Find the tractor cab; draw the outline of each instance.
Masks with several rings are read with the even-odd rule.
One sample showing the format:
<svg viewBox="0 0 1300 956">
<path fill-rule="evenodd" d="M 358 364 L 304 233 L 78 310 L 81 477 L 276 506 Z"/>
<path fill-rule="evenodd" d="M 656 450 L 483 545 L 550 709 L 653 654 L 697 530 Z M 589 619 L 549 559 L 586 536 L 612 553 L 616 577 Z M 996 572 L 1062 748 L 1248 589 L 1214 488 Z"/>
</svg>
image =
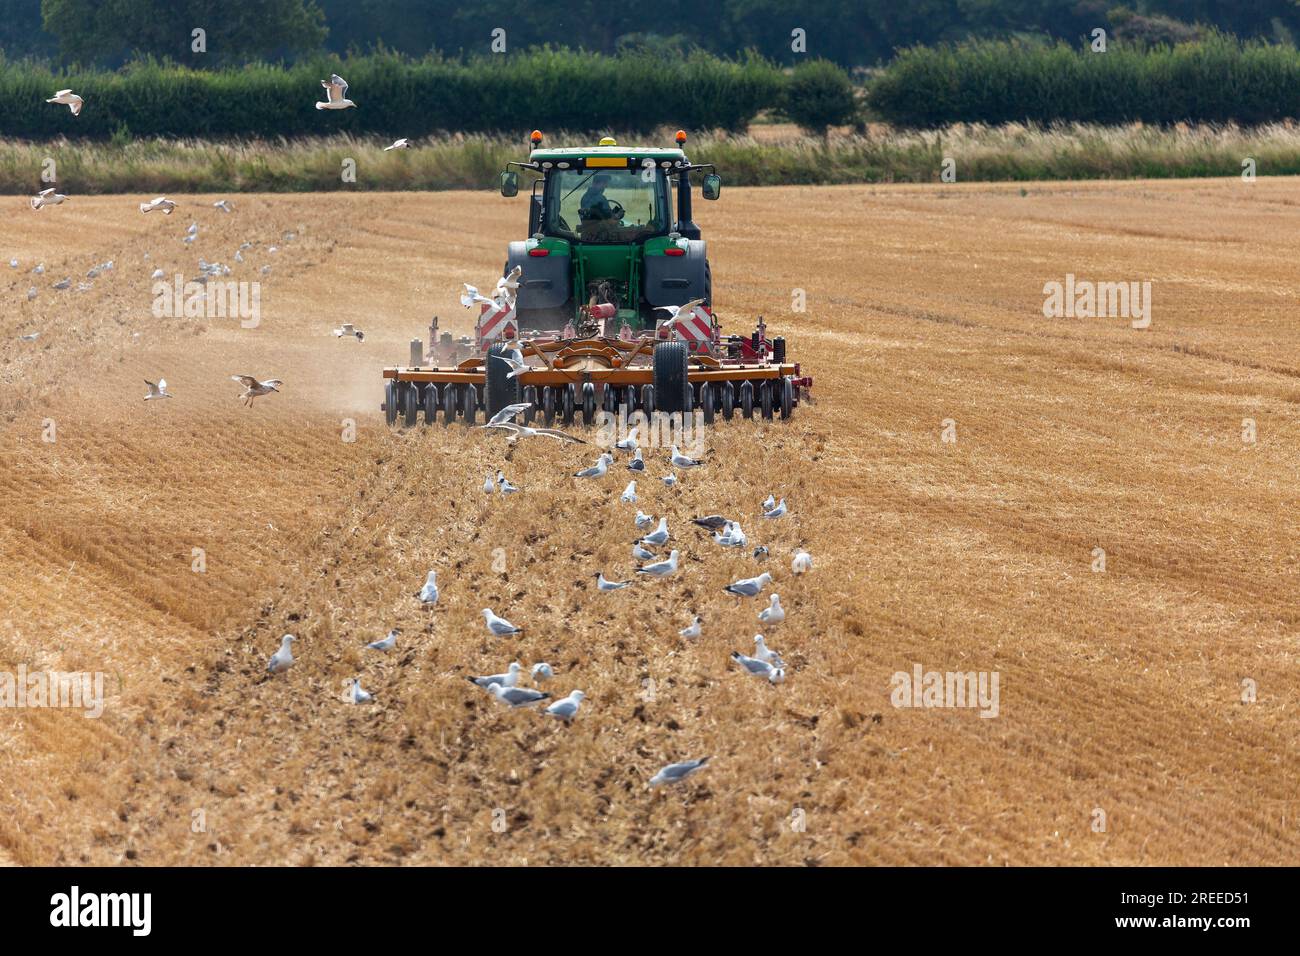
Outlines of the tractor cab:
<svg viewBox="0 0 1300 956">
<path fill-rule="evenodd" d="M 718 199 L 722 182 L 710 165 L 692 165 L 684 153 L 685 133 L 677 132 L 677 147 L 624 147 L 608 136 L 595 147 L 543 148 L 540 132 L 534 131 L 528 163 L 511 162 L 501 176 L 501 194 L 508 197 L 519 194 L 519 170 L 533 176 L 526 240 L 510 243 L 506 272 L 519 265 L 522 273 L 517 303 L 520 329 L 555 330 L 583 321 L 583 310 L 595 304 L 611 305 L 616 313 L 615 327 L 627 326 L 634 333 L 654 326 L 657 308 L 702 299 L 711 307 L 711 277 L 700 229 L 693 221 L 691 171 L 707 170 L 701 194 L 707 199 Z"/>
</svg>

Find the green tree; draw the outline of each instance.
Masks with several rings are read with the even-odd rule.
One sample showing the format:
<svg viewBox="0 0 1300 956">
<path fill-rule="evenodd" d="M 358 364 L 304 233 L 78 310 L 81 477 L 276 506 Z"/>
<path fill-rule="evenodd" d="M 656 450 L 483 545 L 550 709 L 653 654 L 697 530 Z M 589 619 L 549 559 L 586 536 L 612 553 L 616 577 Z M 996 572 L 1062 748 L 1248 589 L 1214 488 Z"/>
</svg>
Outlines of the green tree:
<svg viewBox="0 0 1300 956">
<path fill-rule="evenodd" d="M 802 63 L 794 68 L 788 80 L 782 101 L 782 109 L 785 114 L 807 132 L 827 137 L 829 127 L 849 124 L 857 117 L 858 109 L 853 87 L 847 75 L 840 67 L 826 60 L 815 60 Z"/>
<path fill-rule="evenodd" d="M 212 66 L 319 50 L 326 36 L 323 15 L 311 0 L 161 0 L 42 0 L 41 9 L 44 28 L 56 37 L 64 57 L 83 63 L 118 63 L 134 53 L 165 57 L 197 67 Z M 205 52 L 194 51 L 193 30 L 205 30 Z"/>
</svg>

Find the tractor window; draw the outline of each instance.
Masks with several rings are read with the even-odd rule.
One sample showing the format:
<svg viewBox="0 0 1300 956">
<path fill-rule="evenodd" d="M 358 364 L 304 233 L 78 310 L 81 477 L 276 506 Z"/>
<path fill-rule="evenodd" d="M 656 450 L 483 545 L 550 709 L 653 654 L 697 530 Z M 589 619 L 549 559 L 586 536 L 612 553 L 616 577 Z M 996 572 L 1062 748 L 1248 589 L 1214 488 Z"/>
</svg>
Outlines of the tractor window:
<svg viewBox="0 0 1300 956">
<path fill-rule="evenodd" d="M 646 181 L 640 169 L 593 169 L 589 170 L 562 170 L 551 173 L 546 184 L 545 233 L 586 242 L 625 243 L 668 232 L 668 204 L 664 189 L 665 179 L 658 169 Z"/>
</svg>

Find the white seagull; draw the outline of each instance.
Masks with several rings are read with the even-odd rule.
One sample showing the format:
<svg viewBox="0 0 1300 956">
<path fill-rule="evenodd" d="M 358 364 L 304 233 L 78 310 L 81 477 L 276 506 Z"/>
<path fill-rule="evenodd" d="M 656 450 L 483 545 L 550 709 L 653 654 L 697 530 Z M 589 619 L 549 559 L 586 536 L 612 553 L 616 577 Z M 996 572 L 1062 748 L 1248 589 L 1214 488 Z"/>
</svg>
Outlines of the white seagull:
<svg viewBox="0 0 1300 956">
<path fill-rule="evenodd" d="M 47 103 L 54 103 L 62 105 L 67 105 L 74 116 L 78 116 L 82 108 L 83 102 L 83 98 L 75 93 L 70 89 L 58 90 L 53 97 L 46 100 Z"/>
<path fill-rule="evenodd" d="M 774 519 L 779 518 L 787 514 L 788 510 L 784 497 L 782 498 L 775 508 L 764 512 L 763 518 Z"/>
<path fill-rule="evenodd" d="M 244 401 L 245 405 L 250 407 L 256 397 L 274 392 L 279 392 L 279 387 L 283 384 L 281 380 L 275 379 L 260 381 L 249 375 L 233 375 L 231 379 L 244 386 L 244 390 L 240 397 Z"/>
<path fill-rule="evenodd" d="M 778 684 L 783 682 L 785 675 L 784 670 L 780 667 L 756 658 L 752 658 L 738 652 L 733 652 L 731 657 L 753 676 L 765 678 L 772 684 Z"/>
<path fill-rule="evenodd" d="M 228 214 L 233 212 L 233 205 L 227 200 L 224 199 L 213 202 L 213 207 L 222 211 Z"/>
<path fill-rule="evenodd" d="M 673 487 L 677 482 L 676 474 L 669 474 L 661 479 L 666 486 Z"/>
<path fill-rule="evenodd" d="M 570 443 L 586 443 L 584 439 L 551 428 L 536 428 L 512 422 L 500 422 L 476 427 L 505 430 L 511 433 L 511 437 L 507 441 L 507 445 L 516 445 L 521 438 L 533 437 L 548 437 Z"/>
<path fill-rule="evenodd" d="M 678 562 L 679 554 L 678 550 L 673 549 L 667 560 L 645 565 L 636 569 L 638 573 L 647 574 L 652 576 L 663 577 L 673 573 L 678 569 Z"/>
<path fill-rule="evenodd" d="M 497 475 L 497 483 L 501 495 L 507 495 L 519 491 L 519 488 L 507 480 L 502 471 L 498 470 Z"/>
<path fill-rule="evenodd" d="M 770 573 L 765 572 L 756 577 L 736 581 L 726 586 L 724 590 L 739 596 L 752 597 L 760 593 L 767 584 L 771 582 L 772 578 Z"/>
<path fill-rule="evenodd" d="M 345 323 L 340 327 L 332 331 L 336 337 L 355 337 L 359 343 L 364 341 L 364 333 L 358 329 L 351 323 Z"/>
<path fill-rule="evenodd" d="M 710 757 L 707 756 L 699 759 L 670 764 L 663 768 L 649 780 L 649 786 L 656 786 L 666 783 L 675 783 L 683 781 L 692 774 L 705 766 Z"/>
<path fill-rule="evenodd" d="M 58 205 L 70 198 L 66 195 L 57 193 L 55 187 L 51 187 L 39 192 L 37 196 L 31 198 L 30 202 L 33 210 L 39 210 L 48 205 Z"/>
<path fill-rule="evenodd" d="M 437 603 L 439 596 L 439 590 L 436 581 L 436 570 L 429 570 L 427 574 L 427 578 L 418 595 L 419 600 L 424 604 L 428 605 L 432 605 Z"/>
<path fill-rule="evenodd" d="M 638 510 L 635 519 L 635 526 L 639 529 L 649 527 L 655 523 L 654 518 Z"/>
<path fill-rule="evenodd" d="M 329 80 L 321 80 L 321 85 L 326 91 L 328 100 L 321 102 L 316 102 L 315 107 L 319 110 L 339 110 L 357 106 L 354 102 L 346 98 L 346 93 L 348 89 L 348 84 L 344 79 L 336 74 L 332 74 Z"/>
<path fill-rule="evenodd" d="M 175 209 L 177 204 L 173 201 L 164 197 L 157 197 L 146 203 L 140 203 L 139 208 L 142 213 L 149 213 L 155 211 L 159 211 L 166 215 L 170 215 Z"/>
<path fill-rule="evenodd" d="M 597 573 L 597 586 L 599 591 L 613 591 L 622 589 L 630 586 L 633 581 L 615 582 L 608 581 L 604 576 L 602 571 Z"/>
<path fill-rule="evenodd" d="M 769 648 L 766 644 L 764 635 L 760 634 L 756 634 L 754 638 L 755 650 L 753 657 L 759 660 L 779 667 L 783 667 L 784 663 L 779 653 Z"/>
<path fill-rule="evenodd" d="M 680 636 L 691 639 L 698 638 L 701 633 L 701 617 L 695 616 L 691 625 L 679 631 Z"/>
<path fill-rule="evenodd" d="M 384 151 L 401 150 L 410 149 L 410 144 L 407 138 L 401 138 L 394 141 L 390 146 L 384 147 Z"/>
<path fill-rule="evenodd" d="M 672 464 L 679 468 L 688 468 L 699 467 L 705 463 L 702 459 L 691 458 L 680 453 L 676 445 L 671 446 L 671 454 L 670 459 Z"/>
<path fill-rule="evenodd" d="M 460 297 L 461 302 L 464 307 L 469 308 L 476 304 L 486 305 L 495 308 L 499 308 L 498 303 L 480 293 L 477 288 L 464 282 L 463 286 L 464 290 Z"/>
<path fill-rule="evenodd" d="M 495 636 L 504 636 L 518 633 L 522 633 L 523 629 L 515 626 L 509 621 L 499 617 L 490 609 L 484 608 L 481 613 L 484 617 L 488 631 Z"/>
<path fill-rule="evenodd" d="M 486 477 L 482 487 L 485 494 L 492 494 L 495 489 L 495 480 L 493 475 L 490 471 Z"/>
<path fill-rule="evenodd" d="M 522 351 L 518 349 L 514 349 L 509 355 L 501 354 L 496 354 L 492 356 L 495 359 L 503 362 L 510 366 L 511 370 L 506 379 L 513 379 L 530 370 L 530 366 L 523 360 Z"/>
<path fill-rule="evenodd" d="M 769 494 L 769 495 L 762 505 L 762 510 L 765 512 L 774 508 L 776 504 L 776 500 L 774 495 Z"/>
<path fill-rule="evenodd" d="M 634 543 L 632 550 L 632 556 L 635 560 L 642 561 L 650 561 L 655 558 L 655 554 L 645 548 L 639 543 Z"/>
<path fill-rule="evenodd" d="M 575 473 L 574 477 L 585 478 L 598 478 L 602 477 L 606 474 L 608 466 L 613 461 L 612 457 L 607 453 L 602 453 L 598 458 L 595 465 Z"/>
<path fill-rule="evenodd" d="M 376 641 L 367 644 L 365 648 L 385 652 L 392 650 L 395 646 L 397 637 L 402 629 L 395 627 L 389 631 L 385 637 Z"/>
<path fill-rule="evenodd" d="M 636 488 L 636 481 L 632 479 L 626 487 L 619 500 L 624 503 L 636 503 L 637 499 Z"/>
<path fill-rule="evenodd" d="M 581 703 L 586 696 L 582 690 L 574 690 L 566 697 L 556 701 L 545 709 L 545 713 L 562 720 L 567 724 L 572 722 L 578 711 Z"/>
<path fill-rule="evenodd" d="M 638 426 L 632 428 L 624 439 L 616 443 L 614 447 L 619 450 L 626 451 L 635 451 L 638 449 L 637 436 Z"/>
<path fill-rule="evenodd" d="M 351 682 L 350 700 L 354 704 L 359 704 L 368 703 L 373 701 L 373 695 L 362 688 L 360 683 L 359 678 L 353 678 Z"/>
<path fill-rule="evenodd" d="M 777 624 L 785 621 L 785 609 L 781 606 L 778 594 L 773 594 L 770 599 L 770 603 L 768 607 L 759 612 L 758 617 L 761 622 L 765 624 Z"/>
<path fill-rule="evenodd" d="M 513 687 L 517 686 L 521 665 L 518 661 L 510 663 L 506 673 L 466 678 L 477 686 L 486 690 L 491 690 L 492 686 L 499 685 L 506 687 Z"/>
<path fill-rule="evenodd" d="M 794 574 L 801 574 L 810 571 L 812 567 L 812 558 L 810 554 L 800 548 L 795 554 L 792 560 L 791 569 Z"/>
<path fill-rule="evenodd" d="M 667 516 L 660 517 L 659 523 L 655 531 L 643 537 L 640 541 L 644 544 L 648 544 L 656 547 L 661 546 L 667 542 L 670 536 L 668 529 Z"/>
<path fill-rule="evenodd" d="M 512 687 L 505 687 L 500 684 L 494 684 L 489 689 L 496 698 L 509 705 L 512 709 L 529 706 L 552 696 L 548 693 L 528 688 Z"/>
<path fill-rule="evenodd" d="M 549 663 L 543 662 L 539 662 L 532 667 L 531 674 L 534 683 L 540 684 L 554 677 L 553 669 Z"/>
<path fill-rule="evenodd" d="M 635 451 L 633 458 L 629 462 L 627 466 L 629 470 L 640 472 L 645 471 L 645 465 L 643 455 L 641 450 L 638 446 Z"/>
<path fill-rule="evenodd" d="M 519 281 L 522 275 L 522 266 L 516 265 L 509 273 L 498 279 L 493 296 L 498 305 L 504 304 L 511 309 L 515 307 L 516 295 L 520 285 Z"/>
<path fill-rule="evenodd" d="M 166 391 L 167 385 L 165 379 L 160 379 L 157 383 L 145 380 L 145 383 L 149 389 L 148 393 L 144 398 L 146 401 L 155 399 L 172 398 L 173 396 Z"/>
<path fill-rule="evenodd" d="M 674 322 L 680 319 L 686 318 L 692 315 L 696 307 L 703 304 L 703 298 L 698 298 L 687 302 L 679 306 L 660 306 L 655 308 L 656 311 L 664 311 L 670 313 L 669 317 L 662 321 L 669 322 Z"/>
<path fill-rule="evenodd" d="M 270 658 L 267 668 L 268 672 L 274 674 L 284 672 L 293 665 L 294 661 L 291 649 L 291 644 L 298 639 L 293 634 L 284 634 L 279 650 Z"/>
</svg>

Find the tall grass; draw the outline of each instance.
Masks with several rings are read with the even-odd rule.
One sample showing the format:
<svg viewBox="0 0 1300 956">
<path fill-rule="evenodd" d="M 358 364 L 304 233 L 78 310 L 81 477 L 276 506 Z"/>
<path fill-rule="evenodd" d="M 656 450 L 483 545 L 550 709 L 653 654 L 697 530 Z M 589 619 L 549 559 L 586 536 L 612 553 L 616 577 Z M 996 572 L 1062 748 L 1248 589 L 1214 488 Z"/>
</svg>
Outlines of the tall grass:
<svg viewBox="0 0 1300 956">
<path fill-rule="evenodd" d="M 716 164 L 728 186 L 939 181 L 944 158 L 955 159 L 957 181 L 1199 177 L 1239 175 L 1245 158 L 1255 159 L 1258 175 L 1300 175 L 1300 127 L 1291 122 L 1251 128 L 1062 124 L 1046 128 L 1016 124 L 992 126 L 960 124 L 939 131 L 873 130 L 867 135 L 836 133 L 826 141 L 790 130 L 773 137 L 714 133 L 693 137 L 687 148 L 692 161 Z M 409 151 L 383 152 L 386 140 L 342 134 L 330 137 L 220 142 L 152 139 L 117 142 L 26 141 L 0 140 L 0 193 L 31 194 L 45 185 L 38 178 L 45 158 L 55 158 L 60 188 L 72 194 L 191 192 L 377 190 L 391 191 L 492 188 L 505 162 L 526 157 L 528 147 L 516 137 L 480 134 L 420 138 Z M 590 143 L 590 135 L 556 133 L 548 141 L 558 144 Z M 357 182 L 344 184 L 340 175 L 344 158 L 356 160 Z M 672 142 L 667 128 L 637 141 L 662 144 Z"/>
</svg>

